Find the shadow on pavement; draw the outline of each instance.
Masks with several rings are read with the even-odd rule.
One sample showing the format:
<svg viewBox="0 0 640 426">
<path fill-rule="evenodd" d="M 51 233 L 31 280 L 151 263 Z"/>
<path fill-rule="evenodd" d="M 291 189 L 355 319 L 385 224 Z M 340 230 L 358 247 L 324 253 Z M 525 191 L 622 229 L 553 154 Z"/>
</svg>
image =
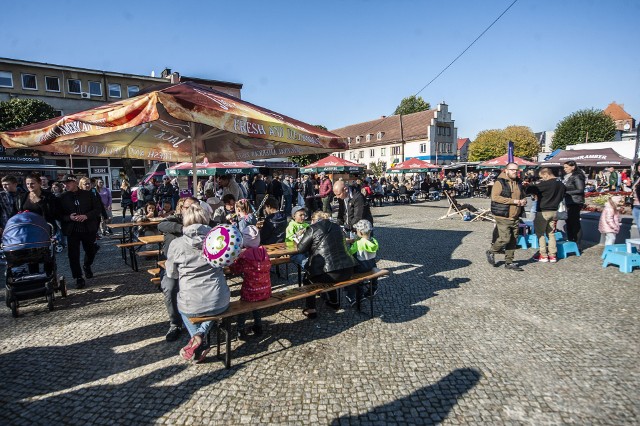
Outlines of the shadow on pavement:
<svg viewBox="0 0 640 426">
<path fill-rule="evenodd" d="M 468 368 L 454 370 L 435 384 L 424 387 L 400 399 L 395 400 L 387 404 L 376 407 L 366 413 L 334 419 L 331 425 L 356 424 L 438 424 L 446 419 L 452 409 L 460 398 L 477 384 L 482 376 L 479 370 Z"/>
</svg>

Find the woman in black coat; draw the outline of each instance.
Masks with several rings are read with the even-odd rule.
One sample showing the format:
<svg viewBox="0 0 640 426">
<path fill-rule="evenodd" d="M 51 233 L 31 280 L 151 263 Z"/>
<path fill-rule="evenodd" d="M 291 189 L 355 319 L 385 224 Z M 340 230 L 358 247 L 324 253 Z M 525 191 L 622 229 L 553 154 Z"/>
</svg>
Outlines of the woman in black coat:
<svg viewBox="0 0 640 426">
<path fill-rule="evenodd" d="M 344 234 L 340 226 L 330 221 L 329 214 L 322 211 L 316 211 L 312 217 L 312 224 L 305 232 L 297 246 L 298 253 L 308 253 L 308 261 L 305 267 L 306 271 L 305 285 L 317 283 L 340 282 L 348 279 L 352 276 L 354 267 L 358 262 L 348 253 Z M 315 297 L 308 297 L 306 301 L 306 308 L 302 313 L 311 319 L 317 317 Z M 336 291 L 330 291 L 328 295 L 328 305 L 333 308 L 339 308 L 338 296 Z"/>
<path fill-rule="evenodd" d="M 32 173 L 26 177 L 25 182 L 28 192 L 24 193 L 19 193 L 17 203 L 18 211 L 29 211 L 41 215 L 53 227 L 54 235 L 58 228 L 56 221 L 56 197 L 49 191 L 43 190 L 41 186 L 41 176 L 37 173 Z"/>
<path fill-rule="evenodd" d="M 568 241 L 580 242 L 581 234 L 580 213 L 584 204 L 585 200 L 584 194 L 586 177 L 583 171 L 578 168 L 575 161 L 566 161 L 563 166 L 565 174 L 563 181 L 566 188 L 565 197 L 565 201 L 567 212 L 566 228 Z"/>
</svg>

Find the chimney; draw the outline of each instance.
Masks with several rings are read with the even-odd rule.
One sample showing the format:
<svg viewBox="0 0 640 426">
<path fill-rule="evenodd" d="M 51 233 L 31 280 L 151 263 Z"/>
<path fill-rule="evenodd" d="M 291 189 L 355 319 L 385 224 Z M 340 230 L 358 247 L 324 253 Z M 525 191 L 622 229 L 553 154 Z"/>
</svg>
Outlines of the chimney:
<svg viewBox="0 0 640 426">
<path fill-rule="evenodd" d="M 165 68 L 161 73 L 161 77 L 164 78 L 168 78 L 171 73 L 171 69 L 169 68 Z"/>
<path fill-rule="evenodd" d="M 387 117 L 384 115 L 383 115 L 379 118 L 384 119 Z"/>
</svg>

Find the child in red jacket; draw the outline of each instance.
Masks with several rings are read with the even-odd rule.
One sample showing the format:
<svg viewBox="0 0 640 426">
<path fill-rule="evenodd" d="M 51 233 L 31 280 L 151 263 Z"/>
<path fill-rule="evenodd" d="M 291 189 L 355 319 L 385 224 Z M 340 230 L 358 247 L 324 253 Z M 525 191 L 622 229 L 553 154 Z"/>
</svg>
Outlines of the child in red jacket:
<svg viewBox="0 0 640 426">
<path fill-rule="evenodd" d="M 241 300 L 252 302 L 265 300 L 271 298 L 271 286 L 270 275 L 271 263 L 268 255 L 264 247 L 260 246 L 260 234 L 258 228 L 252 225 L 248 225 L 242 230 L 243 240 L 243 250 L 237 259 L 230 267 L 232 273 L 242 275 L 244 280 L 241 289 Z M 257 310 L 253 312 L 254 324 L 252 328 L 254 335 L 258 336 L 262 334 L 261 313 Z M 247 338 L 248 334 L 244 327 L 246 319 L 246 314 L 240 314 L 238 317 L 238 331 L 241 338 Z"/>
</svg>

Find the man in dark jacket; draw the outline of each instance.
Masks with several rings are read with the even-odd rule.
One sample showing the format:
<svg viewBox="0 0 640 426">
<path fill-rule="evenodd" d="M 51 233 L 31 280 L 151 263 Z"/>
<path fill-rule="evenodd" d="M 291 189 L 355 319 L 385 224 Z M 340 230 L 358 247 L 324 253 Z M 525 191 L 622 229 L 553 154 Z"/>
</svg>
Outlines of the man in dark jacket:
<svg viewBox="0 0 640 426">
<path fill-rule="evenodd" d="M 177 296 L 179 289 L 178 280 L 169 277 L 165 274 L 161 280 L 161 288 L 164 296 L 164 300 L 170 321 L 170 327 L 165 337 L 167 342 L 171 342 L 178 339 L 183 329 L 182 318 L 177 307 Z M 182 235 L 183 224 L 182 211 L 186 209 L 193 204 L 199 204 L 198 200 L 192 197 L 185 199 L 180 211 L 176 211 L 175 214 L 166 218 L 158 224 L 158 230 L 163 233 L 164 239 L 163 248 L 163 252 L 166 258 L 171 242 Z"/>
<path fill-rule="evenodd" d="M 163 182 L 158 188 L 156 194 L 158 202 L 162 203 L 166 201 L 172 203 L 172 208 L 176 207 L 173 204 L 174 187 L 171 183 L 171 178 L 166 174 L 163 178 Z"/>
<path fill-rule="evenodd" d="M 76 281 L 76 288 L 84 288 L 85 282 L 83 275 L 83 269 L 86 278 L 93 278 L 93 273 L 91 269 L 97 251 L 96 246 L 96 236 L 102 212 L 102 203 L 89 191 L 79 189 L 77 179 L 74 175 L 67 174 L 62 181 L 65 185 L 66 190 L 58 199 L 58 217 L 62 224 L 62 233 L 67 236 L 68 248 L 68 256 L 73 277 Z M 80 264 L 80 247 L 81 243 L 85 252 L 83 268 Z"/>
<path fill-rule="evenodd" d="M 339 200 L 338 220 L 343 224 L 346 230 L 354 232 L 353 228 L 357 222 L 363 219 L 367 220 L 373 225 L 373 219 L 369 205 L 362 193 L 354 189 L 351 189 L 346 186 L 344 181 L 336 181 L 333 186 L 333 190 L 334 194 Z"/>
<path fill-rule="evenodd" d="M 260 240 L 262 245 L 272 244 L 284 242 L 287 225 L 287 218 L 283 212 L 278 209 L 279 205 L 277 201 L 274 197 L 268 197 L 264 205 L 264 209 L 266 216 L 260 232 Z"/>
<path fill-rule="evenodd" d="M 18 182 L 16 177 L 12 175 L 7 175 L 1 179 L 3 191 L 0 191 L 0 234 L 1 234 L 8 220 L 18 212 L 18 200 L 23 192 L 18 192 Z"/>
<path fill-rule="evenodd" d="M 490 249 L 486 252 L 487 260 L 491 265 L 496 266 L 495 261 L 495 255 L 504 249 L 505 253 L 505 268 L 514 271 L 523 271 L 514 261 L 515 250 L 517 246 L 517 240 L 519 219 L 526 204 L 525 194 L 521 184 L 517 176 L 518 166 L 516 163 L 508 163 L 503 173 L 499 175 L 492 189 L 491 196 L 491 211 L 495 218 L 497 235 Z"/>
<path fill-rule="evenodd" d="M 539 255 L 538 260 L 541 262 L 549 262 L 553 263 L 557 262 L 557 251 L 555 233 L 557 221 L 557 210 L 565 195 L 565 187 L 561 182 L 557 180 L 551 169 L 547 168 L 542 168 L 539 172 L 541 181 L 537 184 L 528 187 L 527 192 L 535 197 L 538 205 L 534 221 L 534 229 L 539 242 Z M 547 248 L 547 244 L 545 234 L 548 238 L 549 242 Z"/>
<path fill-rule="evenodd" d="M 278 209 L 282 201 L 283 191 L 282 184 L 278 175 L 274 175 L 273 178 L 269 184 L 267 190 L 268 194 L 275 198 L 278 204 Z"/>
</svg>

